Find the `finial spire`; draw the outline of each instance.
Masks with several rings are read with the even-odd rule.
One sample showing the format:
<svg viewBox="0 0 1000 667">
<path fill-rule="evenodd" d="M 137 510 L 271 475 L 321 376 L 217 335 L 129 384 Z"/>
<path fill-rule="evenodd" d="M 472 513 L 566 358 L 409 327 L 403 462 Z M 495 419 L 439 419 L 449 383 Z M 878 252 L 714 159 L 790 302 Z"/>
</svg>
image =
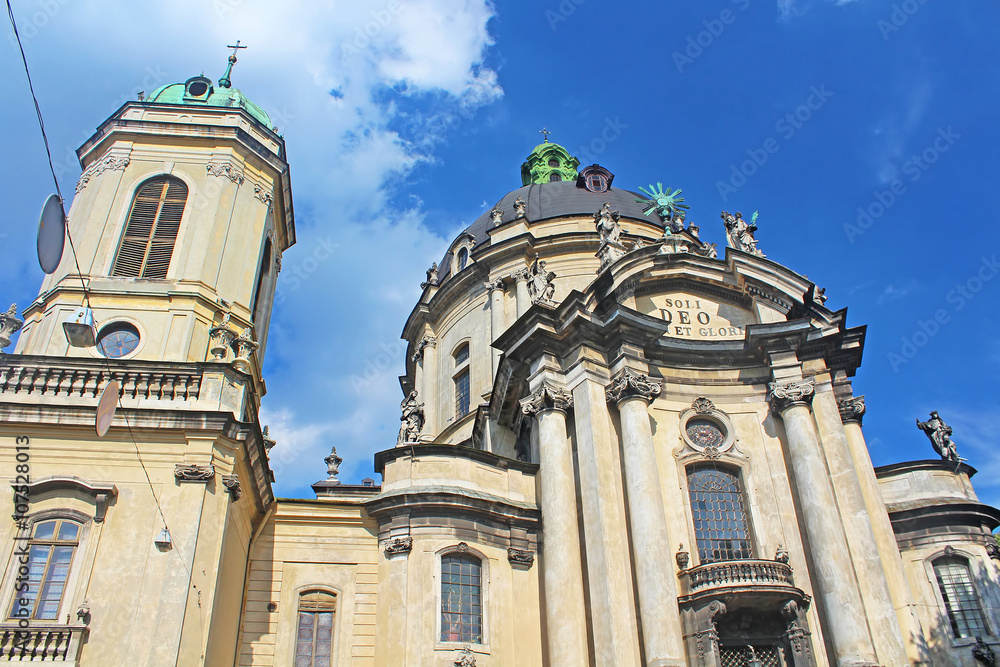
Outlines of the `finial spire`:
<svg viewBox="0 0 1000 667">
<path fill-rule="evenodd" d="M 231 81 L 230 76 L 233 65 L 237 62 L 237 55 L 238 50 L 248 48 L 245 46 L 240 46 L 240 40 L 237 40 L 236 45 L 227 45 L 227 48 L 233 49 L 233 53 L 229 56 L 227 69 L 223 76 L 219 80 L 220 87 L 225 88 L 231 88 Z"/>
<path fill-rule="evenodd" d="M 544 143 L 548 143 L 548 136 L 550 132 L 547 128 L 543 127 L 539 132 L 543 134 L 544 139 Z"/>
</svg>

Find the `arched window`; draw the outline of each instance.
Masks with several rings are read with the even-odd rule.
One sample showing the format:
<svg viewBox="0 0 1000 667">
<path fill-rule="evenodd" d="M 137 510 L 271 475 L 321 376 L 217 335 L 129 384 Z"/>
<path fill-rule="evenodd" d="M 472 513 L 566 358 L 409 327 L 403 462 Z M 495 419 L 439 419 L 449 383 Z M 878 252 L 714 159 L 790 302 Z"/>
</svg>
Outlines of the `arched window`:
<svg viewBox="0 0 1000 667">
<path fill-rule="evenodd" d="M 455 389 L 456 418 L 460 418 L 469 413 L 471 389 L 469 361 L 470 357 L 469 343 L 464 343 L 454 352 L 455 370 L 453 377 Z"/>
<path fill-rule="evenodd" d="M 556 172 L 554 172 L 550 174 L 549 181 L 552 182 L 562 181 L 562 177 L 560 173 Z"/>
<path fill-rule="evenodd" d="M 187 198 L 187 187 L 179 179 L 164 176 L 148 180 L 139 187 L 132 202 L 125 229 L 112 272 L 113 276 L 123 277 L 162 278 L 166 277 Z"/>
<path fill-rule="evenodd" d="M 74 553 L 79 544 L 81 525 L 75 521 L 60 518 L 34 523 L 31 539 L 27 546 L 28 553 L 27 576 L 24 580 L 28 589 L 15 594 L 9 618 L 48 620 L 56 620 L 67 582 Z"/>
<path fill-rule="evenodd" d="M 262 291 L 269 286 L 272 270 L 273 261 L 272 254 L 272 243 L 271 238 L 267 238 L 264 248 L 252 305 L 253 321 L 258 324 L 263 313 L 266 298 L 262 299 Z"/>
<path fill-rule="evenodd" d="M 482 562 L 476 556 L 465 553 L 451 553 L 441 557 L 441 641 L 482 644 L 483 634 Z"/>
<path fill-rule="evenodd" d="M 738 476 L 716 468 L 698 467 L 688 471 L 689 493 L 700 563 L 710 562 L 753 558 L 746 505 Z"/>
<path fill-rule="evenodd" d="M 303 591 L 299 596 L 297 640 L 294 667 L 331 667 L 332 660 L 334 618 L 336 613 L 337 598 L 334 593 L 317 590 Z"/>
<path fill-rule="evenodd" d="M 457 257 L 457 267 L 458 271 L 463 270 L 467 266 L 469 254 L 468 253 L 468 249 L 463 247 L 459 251 Z"/>
<path fill-rule="evenodd" d="M 933 561 L 933 569 L 951 626 L 956 638 L 976 637 L 990 634 L 970 573 L 968 561 L 963 558 L 954 556 L 944 556 Z"/>
</svg>

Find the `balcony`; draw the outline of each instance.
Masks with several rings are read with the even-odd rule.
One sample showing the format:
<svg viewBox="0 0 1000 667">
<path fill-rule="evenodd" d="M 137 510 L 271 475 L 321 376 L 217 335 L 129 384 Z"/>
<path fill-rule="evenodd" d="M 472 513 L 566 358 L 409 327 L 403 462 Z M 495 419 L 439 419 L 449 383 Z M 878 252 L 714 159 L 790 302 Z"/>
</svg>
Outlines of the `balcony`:
<svg viewBox="0 0 1000 667">
<path fill-rule="evenodd" d="M 78 664 L 80 650 L 87 632 L 87 627 L 83 625 L 66 625 L 36 626 L 21 630 L 17 623 L 2 623 L 0 627 L 0 662 L 53 662 Z"/>
<path fill-rule="evenodd" d="M 746 559 L 708 563 L 681 571 L 682 587 L 682 597 L 688 600 L 706 597 L 716 597 L 726 599 L 747 596 L 798 598 L 803 594 L 795 587 L 791 567 L 787 564 L 779 561 Z"/>
</svg>

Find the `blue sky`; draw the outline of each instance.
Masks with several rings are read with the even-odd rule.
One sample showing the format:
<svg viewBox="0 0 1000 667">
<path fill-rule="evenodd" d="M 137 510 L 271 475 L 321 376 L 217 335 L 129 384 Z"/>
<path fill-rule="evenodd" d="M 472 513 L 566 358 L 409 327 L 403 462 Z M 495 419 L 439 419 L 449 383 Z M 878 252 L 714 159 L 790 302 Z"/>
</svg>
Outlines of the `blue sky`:
<svg viewBox="0 0 1000 667">
<path fill-rule="evenodd" d="M 519 183 L 519 166 L 545 128 L 584 163 L 599 162 L 616 174 L 615 186 L 631 189 L 657 181 L 683 190 L 703 237 L 724 245 L 720 210 L 760 211 L 758 239 L 766 255 L 825 286 L 832 309 L 849 308 L 849 325 L 869 325 L 865 356 L 854 390 L 867 396 L 866 433 L 875 465 L 935 456 L 913 420 L 936 408 L 954 428 L 959 452 L 981 471 L 975 482 L 983 500 L 1000 505 L 1000 438 L 997 434 L 1000 365 L 998 233 L 992 193 L 997 167 L 1000 44 L 994 37 L 1000 9 L 995 3 L 952 1 L 713 0 L 695 3 L 650 2 L 425 0 L 315 3 L 230 0 L 127 3 L 122 0 L 16 0 L 14 4 L 64 190 L 70 194 L 79 172 L 71 153 L 125 99 L 196 74 L 222 75 L 228 42 L 244 40 L 232 82 L 270 113 L 289 144 L 299 243 L 285 255 L 265 367 L 268 387 L 261 414 L 279 440 L 272 457 L 278 496 L 309 496 L 309 484 L 326 476 L 322 458 L 337 445 L 345 482 L 372 475 L 372 453 L 395 444 L 403 353 L 398 337 L 428 267 L 457 233 Z M 7 157 L 0 166 L 5 193 L 0 211 L 0 298 L 25 306 L 35 297 L 41 276 L 33 253 L 37 214 L 52 187 L 19 62 L 6 27 L 0 52 L 1 104 Z"/>
</svg>

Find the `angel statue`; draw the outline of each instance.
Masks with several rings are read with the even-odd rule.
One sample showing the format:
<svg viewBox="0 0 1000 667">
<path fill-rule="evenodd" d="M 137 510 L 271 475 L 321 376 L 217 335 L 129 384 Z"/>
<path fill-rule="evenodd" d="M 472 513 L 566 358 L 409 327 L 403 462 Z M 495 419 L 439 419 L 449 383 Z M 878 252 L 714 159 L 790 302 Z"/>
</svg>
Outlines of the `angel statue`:
<svg viewBox="0 0 1000 667">
<path fill-rule="evenodd" d="M 546 271 L 546 261 L 540 260 L 536 257 L 534 261 L 528 270 L 527 277 L 527 289 L 532 303 L 547 302 L 552 302 L 555 290 L 555 286 L 553 282 L 556 274 L 554 272 Z"/>
<path fill-rule="evenodd" d="M 416 442 L 422 430 L 424 423 L 424 403 L 417 403 L 417 391 L 413 389 L 401 404 L 401 425 L 397 441 L 397 446 L 412 442 Z"/>
<path fill-rule="evenodd" d="M 937 411 L 931 411 L 929 421 L 922 422 L 917 418 L 916 423 L 917 427 L 925 433 L 930 440 L 934 449 L 943 459 L 957 463 L 961 460 L 957 453 L 956 444 L 949 438 L 953 432 L 952 428 L 942 421 Z"/>
</svg>

